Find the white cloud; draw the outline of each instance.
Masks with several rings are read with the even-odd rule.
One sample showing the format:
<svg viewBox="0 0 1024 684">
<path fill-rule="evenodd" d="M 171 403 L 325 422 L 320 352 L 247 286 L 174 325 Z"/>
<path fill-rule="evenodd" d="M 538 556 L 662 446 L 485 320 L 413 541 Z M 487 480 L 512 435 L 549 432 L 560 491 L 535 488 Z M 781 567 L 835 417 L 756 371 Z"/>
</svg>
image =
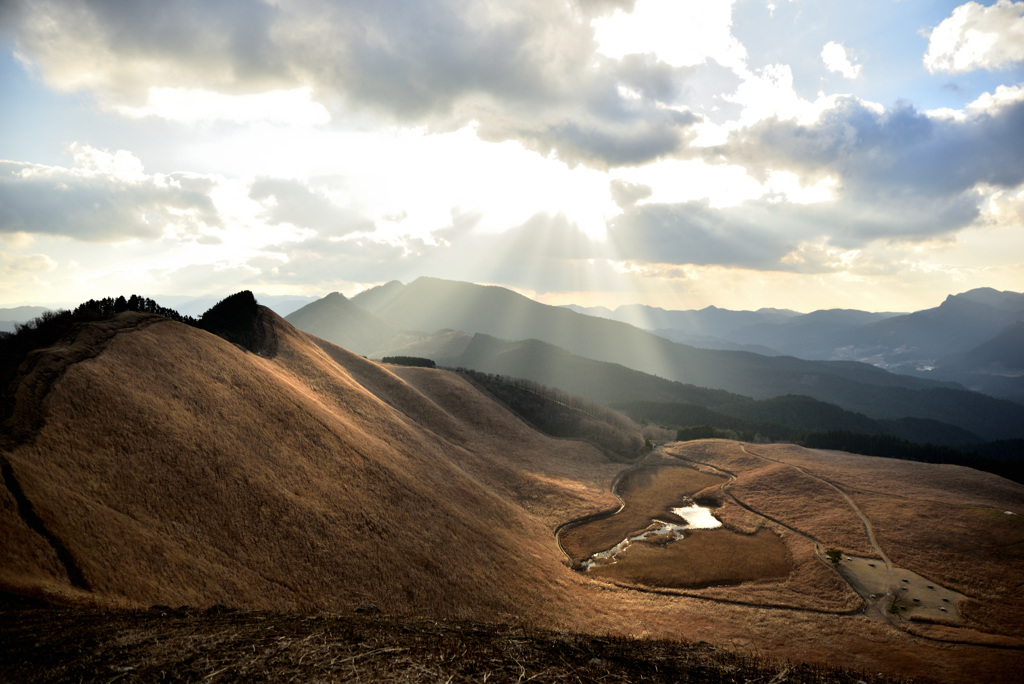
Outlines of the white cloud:
<svg viewBox="0 0 1024 684">
<path fill-rule="evenodd" d="M 975 2 L 969 2 L 956 8 L 951 15 L 932 31 L 928 48 L 923 61 L 930 72 L 960 73 L 980 69 L 998 69 L 1024 60 L 1024 2 L 1012 2 L 1008 0 L 1000 0 L 988 8 Z"/>
<path fill-rule="evenodd" d="M 705 200 L 711 208 L 719 209 L 736 206 L 748 201 L 764 198 L 771 203 L 788 202 L 794 204 L 816 204 L 834 199 L 837 180 L 830 175 L 812 184 L 804 184 L 796 173 L 785 171 L 770 171 L 763 183 L 752 177 L 743 166 L 728 164 L 710 164 L 700 159 L 686 160 L 666 160 L 635 169 L 626 169 L 613 172 L 613 182 L 622 187 L 643 189 L 643 194 L 626 205 L 641 206 L 649 204 L 673 204 Z"/>
<path fill-rule="evenodd" d="M 822 59 L 828 71 L 841 73 L 845 77 L 851 79 L 857 78 L 860 74 L 862 65 L 853 65 L 849 59 L 844 46 L 834 41 L 831 41 L 822 48 L 821 55 Z"/>
<path fill-rule="evenodd" d="M 767 119 L 793 120 L 806 124 L 812 123 L 820 117 L 822 113 L 834 107 L 838 96 L 819 94 L 818 98 L 812 102 L 801 97 L 795 90 L 792 70 L 789 65 L 777 64 L 767 66 L 752 73 L 748 72 L 744 74 L 744 80 L 733 95 L 723 96 L 723 100 L 741 105 L 743 109 L 738 122 L 739 127 L 748 126 Z"/>
<path fill-rule="evenodd" d="M 997 87 L 994 93 L 984 93 L 974 101 L 968 104 L 968 109 L 975 113 L 987 112 L 991 114 L 1005 107 L 1024 100 L 1024 87 L 1020 86 L 1008 86 L 1002 85 Z"/>
<path fill-rule="evenodd" d="M 39 253 L 25 254 L 11 254 L 4 252 L 0 252 L 0 274 L 7 278 L 14 278 L 51 272 L 57 269 L 57 263 L 47 255 Z"/>
<path fill-rule="evenodd" d="M 996 114 L 1002 109 L 1024 99 L 1024 87 L 999 85 L 993 93 L 985 92 L 973 101 L 967 104 L 964 109 L 941 108 L 925 112 L 929 117 L 939 120 L 945 119 L 964 123 L 971 115 L 986 114 Z"/>
<path fill-rule="evenodd" d="M 494 233 L 521 224 L 537 213 L 561 213 L 589 234 L 601 235 L 606 215 L 617 212 L 609 191 L 607 174 L 581 165 L 570 168 L 556 158 L 537 154 L 516 141 L 481 145 L 474 124 L 451 132 L 431 134 L 423 128 L 383 128 L 371 131 L 266 131 L 255 143 L 250 135 L 216 141 L 198 151 L 205 156 L 228 160 L 234 175 L 294 179 L 335 204 L 376 224 L 377 237 L 430 239 L 431 233 L 450 226 L 453 212 L 478 214 L 477 230 Z"/>
<path fill-rule="evenodd" d="M 282 3 L 259 0 L 194 0 L 188 4 L 141 0 L 127 3 L 68 0 L 11 0 L 1 21 L 13 37 L 22 63 L 52 89 L 89 92 L 103 108 L 134 117 L 162 117 L 186 123 L 208 121 L 322 124 L 330 117 L 336 128 L 366 129 L 396 125 L 451 132 L 476 121 L 480 138 L 493 142 L 516 140 L 545 156 L 553 151 L 565 164 L 587 164 L 597 168 L 638 164 L 677 152 L 699 116 L 659 106 L 678 91 L 677 70 L 655 59 L 623 63 L 597 55 L 591 16 L 631 3 L 615 0 L 552 2 L 548 0 L 435 0 L 429 3 L 304 0 Z M 730 33 L 731 3 L 712 0 L 684 3 L 641 0 L 639 16 L 671 14 L 674 20 L 659 39 L 667 61 L 700 63 L 708 58 L 737 65 L 745 53 Z M 633 18 L 620 12 L 611 23 Z"/>
<path fill-rule="evenodd" d="M 106 176 L 116 180 L 134 183 L 143 182 L 146 178 L 143 165 L 140 159 L 127 150 L 118 150 L 113 153 L 75 142 L 69 145 L 68 149 L 74 161 L 74 168 L 69 171 L 71 175 L 82 177 Z M 22 172 L 23 177 L 51 173 L 58 173 L 57 169 L 47 169 L 43 167 L 25 168 Z M 157 179 L 158 184 L 166 182 L 165 177 L 161 176 Z"/>
<path fill-rule="evenodd" d="M 115 108 L 119 113 L 134 118 L 153 116 L 185 123 L 219 120 L 241 124 L 245 123 L 266 122 L 290 125 L 311 126 L 329 123 L 331 118 L 326 108 L 321 104 L 311 100 L 311 89 L 307 87 L 245 95 L 230 95 L 198 89 L 153 87 L 149 89 L 147 103 L 140 107 L 120 105 Z"/>
<path fill-rule="evenodd" d="M 829 201 L 835 199 L 834 191 L 838 183 L 834 176 L 827 176 L 813 185 L 804 185 L 797 174 L 785 171 L 773 171 L 769 173 L 768 179 L 764 186 L 764 194 L 768 196 L 768 201 L 774 203 L 785 201 L 795 204 L 814 204 Z"/>
<path fill-rule="evenodd" d="M 157 239 L 167 232 L 175 234 L 197 234 L 206 229 L 220 225 L 220 218 L 208 194 L 212 183 L 199 177 L 180 175 L 146 174 L 140 160 L 128 151 L 120 150 L 113 153 L 73 142 L 69 148 L 75 164 L 70 168 L 6 161 L 0 161 L 0 232 L 63 235 L 87 241 L 114 242 L 136 238 Z"/>
<path fill-rule="evenodd" d="M 87 93 L 67 100 L 100 105 L 89 117 L 125 129 L 102 139 L 130 148 L 139 135 L 171 134 L 175 140 L 147 140 L 147 165 L 203 169 L 214 175 L 156 174 L 132 153 L 75 145 L 68 168 L 0 161 L 0 246 L 40 274 L 59 262 L 54 278 L 68 279 L 73 259 L 110 274 L 185 273 L 182 264 L 195 264 L 211 284 L 230 270 L 238 282 L 255 272 L 282 286 L 332 282 L 341 277 L 364 283 L 425 273 L 480 279 L 518 272 L 518 284 L 573 282 L 597 248 L 632 248 L 635 253 L 612 254 L 623 271 L 666 284 L 679 274 L 724 286 L 740 270 L 755 295 L 789 275 L 760 275 L 754 268 L 863 274 L 893 240 L 916 244 L 938 235 L 948 241 L 983 219 L 1019 233 L 1023 88 L 1003 86 L 965 106 L 923 114 L 805 89 L 821 65 L 849 79 L 863 76 L 858 53 L 843 48 L 835 24 L 806 32 L 812 12 L 792 3 L 724 0 L 435 0 L 429 3 L 353 0 L 135 0 L 0 0 L 0 23 L 34 77 L 54 89 Z M 938 70 L 1005 64 L 1024 42 L 1015 32 L 1023 1 L 964 5 L 931 36 Z"/>
<path fill-rule="evenodd" d="M 740 165 L 712 164 L 698 160 L 666 160 L 646 165 L 640 168 L 618 170 L 612 174 L 615 179 L 635 185 L 645 186 L 651 190 L 651 194 L 635 204 L 673 204 L 707 199 L 710 207 L 717 208 L 734 206 L 744 201 L 760 197 L 764 193 L 761 184 L 747 174 L 746 170 Z"/>
<path fill-rule="evenodd" d="M 781 258 L 780 263 L 790 266 L 799 272 L 819 273 L 837 271 L 852 271 L 859 265 L 861 250 L 857 249 L 845 249 L 832 246 L 827 237 L 820 237 L 815 240 L 802 242 L 792 251 Z"/>
<path fill-rule="evenodd" d="M 662 61 L 677 66 L 693 66 L 712 60 L 733 68 L 741 68 L 746 58 L 746 50 L 731 33 L 734 0 L 692 0 L 688 2 L 678 2 L 674 0 L 638 0 L 632 13 L 616 12 L 613 16 L 597 19 L 592 22 L 601 53 L 614 58 L 637 53 L 653 53 Z"/>
<path fill-rule="evenodd" d="M 1024 225 L 1024 184 L 1014 188 L 983 188 L 983 192 L 988 194 L 988 199 L 984 204 L 979 224 L 985 226 L 1000 226 L 1019 231 L 1020 227 Z M 1018 237 L 1017 242 L 1024 242 L 1024 237 Z M 1024 254 L 1022 250 L 1019 254 Z"/>
</svg>

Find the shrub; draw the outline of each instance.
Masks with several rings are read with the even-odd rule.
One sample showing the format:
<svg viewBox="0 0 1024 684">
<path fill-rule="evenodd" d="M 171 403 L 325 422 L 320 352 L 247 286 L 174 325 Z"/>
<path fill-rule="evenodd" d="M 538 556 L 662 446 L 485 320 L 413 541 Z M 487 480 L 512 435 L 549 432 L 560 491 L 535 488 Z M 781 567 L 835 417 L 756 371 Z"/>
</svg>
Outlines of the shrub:
<svg viewBox="0 0 1024 684">
<path fill-rule="evenodd" d="M 415 367 L 436 368 L 436 364 L 433 360 L 426 358 L 407 356 L 392 356 L 382 358 L 382 363 L 389 364 Z"/>
</svg>

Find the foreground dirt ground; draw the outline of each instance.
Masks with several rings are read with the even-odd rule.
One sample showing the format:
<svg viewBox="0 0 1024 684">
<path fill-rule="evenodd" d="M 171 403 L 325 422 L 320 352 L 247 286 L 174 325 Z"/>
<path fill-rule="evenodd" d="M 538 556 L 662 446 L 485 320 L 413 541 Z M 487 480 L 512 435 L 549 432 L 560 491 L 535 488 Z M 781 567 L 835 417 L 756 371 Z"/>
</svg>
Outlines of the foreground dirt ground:
<svg viewBox="0 0 1024 684">
<path fill-rule="evenodd" d="M 703 642 L 692 644 L 576 635 L 489 624 L 419 619 L 399 621 L 360 616 L 313 616 L 216 608 L 206 610 L 158 608 L 141 611 L 24 608 L 0 611 L 0 680 L 14 682 L 87 681 L 133 682 L 154 681 L 254 682 L 269 681 L 514 682 L 790 682 L 849 682 L 880 683 L 900 680 L 820 666 L 799 665 L 726 653 Z"/>
</svg>

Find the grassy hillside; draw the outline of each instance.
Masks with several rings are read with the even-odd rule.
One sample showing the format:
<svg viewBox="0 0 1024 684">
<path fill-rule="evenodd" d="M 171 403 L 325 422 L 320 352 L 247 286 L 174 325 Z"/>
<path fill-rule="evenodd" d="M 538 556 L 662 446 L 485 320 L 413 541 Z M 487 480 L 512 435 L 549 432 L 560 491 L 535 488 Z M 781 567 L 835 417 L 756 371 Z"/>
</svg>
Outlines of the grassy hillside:
<svg viewBox="0 0 1024 684">
<path fill-rule="evenodd" d="M 642 427 L 621 413 L 574 395 L 530 381 L 460 369 L 461 374 L 486 391 L 530 424 L 546 434 L 557 437 L 580 439 L 595 445 L 614 460 L 631 461 L 640 456 L 649 445 L 645 444 Z"/>
<path fill-rule="evenodd" d="M 943 681 L 1014 681 L 1024 650 L 1019 583 L 1024 488 L 1011 482 L 964 468 L 901 462 L 789 447 L 706 440 L 670 446 L 643 457 L 704 488 L 693 499 L 714 507 L 727 540 L 710 530 L 679 545 L 641 546 L 620 574 L 576 572 L 554 534 L 572 521 L 617 509 L 616 480 L 660 493 L 659 505 L 682 505 L 660 466 L 632 479 L 591 444 L 541 434 L 462 375 L 445 370 L 377 364 L 298 330 L 262 307 L 255 314 L 264 336 L 255 353 L 203 330 L 134 311 L 71 327 L 55 344 L 33 351 L 17 369 L 0 455 L 0 591 L 100 608 L 100 622 L 72 617 L 0 617 L 10 628 L 1 641 L 26 645 L 3 653 L 4 662 L 24 663 L 25 652 L 51 664 L 69 659 L 80 670 L 49 670 L 56 676 L 86 676 L 98 662 L 141 669 L 150 655 L 203 678 L 226 666 L 236 678 L 259 675 L 245 664 L 280 665 L 290 678 L 304 658 L 366 656 L 328 628 L 334 616 L 371 602 L 413 642 L 389 642 L 386 629 L 363 638 L 379 646 L 418 653 L 415 617 L 513 626 L 522 632 L 526 650 L 444 651 L 446 657 L 482 653 L 522 655 L 549 642 L 539 629 L 640 643 L 651 658 L 636 665 L 640 673 L 672 663 L 656 639 L 703 643 L 738 654 L 773 654 L 791 674 L 803 663 Z M 873 553 L 875 545 L 907 568 L 966 596 L 960 623 L 924 622 L 866 614 L 863 598 L 816 552 L 820 547 Z M 692 571 L 706 580 L 710 571 L 730 567 L 729 585 L 680 579 L 658 584 L 673 569 L 664 560 L 704 549 Z M 131 617 L 153 605 L 194 606 L 164 632 Z M 754 569 L 750 559 L 772 549 L 772 573 Z M 219 604 L 243 610 L 237 622 L 216 622 L 225 614 Z M 412 661 L 427 668 L 440 664 L 430 658 Z M 297 624 L 325 627 L 304 634 Z"/>
<path fill-rule="evenodd" d="M 72 568 L 20 517 L 10 488 L 3 489 L 5 546 L 0 582 L 8 587 L 97 596 L 114 602 L 207 605 L 224 602 L 263 608 L 312 610 L 348 607 L 370 599 L 391 612 L 457 617 L 506 615 L 532 605 L 541 613 L 537 575 L 509 579 L 501 568 L 529 564 L 557 572 L 561 567 L 544 519 L 593 505 L 614 469 L 598 451 L 580 444 L 557 444 L 563 459 L 537 459 L 557 447 L 506 412 L 494 420 L 515 436 L 497 459 L 492 436 L 482 439 L 471 420 L 493 401 L 456 376 L 449 376 L 464 401 L 463 413 L 445 411 L 390 372 L 338 348 L 316 344 L 264 309 L 276 342 L 273 359 L 252 354 L 206 332 L 153 316 L 125 312 L 106 322 L 80 326 L 58 346 L 38 351 L 20 386 L 17 409 L 5 433 L 22 436 L 4 448 L 5 470 L 51 535 L 67 549 Z M 574 474 L 573 492 L 558 486 L 567 469 Z M 382 569 L 399 579 L 384 585 L 376 580 Z M 446 563 L 448 553 L 459 553 L 460 564 Z M 84 578 L 69 586 L 69 572 Z M 523 504 L 542 510 L 531 516 Z"/>
</svg>

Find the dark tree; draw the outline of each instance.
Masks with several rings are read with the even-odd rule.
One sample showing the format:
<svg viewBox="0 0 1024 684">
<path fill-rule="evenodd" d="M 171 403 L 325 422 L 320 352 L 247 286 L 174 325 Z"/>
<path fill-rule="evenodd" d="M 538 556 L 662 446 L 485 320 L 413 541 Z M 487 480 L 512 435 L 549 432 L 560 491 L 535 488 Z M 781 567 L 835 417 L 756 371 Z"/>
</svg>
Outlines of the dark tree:
<svg viewBox="0 0 1024 684">
<path fill-rule="evenodd" d="M 232 295 L 219 302 L 204 313 L 198 322 L 199 327 L 254 352 L 259 350 L 262 340 L 259 311 L 259 306 L 252 292 L 245 290 Z"/>
</svg>

